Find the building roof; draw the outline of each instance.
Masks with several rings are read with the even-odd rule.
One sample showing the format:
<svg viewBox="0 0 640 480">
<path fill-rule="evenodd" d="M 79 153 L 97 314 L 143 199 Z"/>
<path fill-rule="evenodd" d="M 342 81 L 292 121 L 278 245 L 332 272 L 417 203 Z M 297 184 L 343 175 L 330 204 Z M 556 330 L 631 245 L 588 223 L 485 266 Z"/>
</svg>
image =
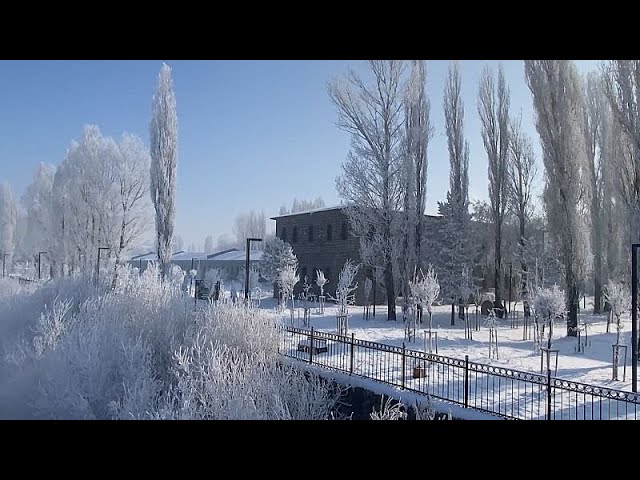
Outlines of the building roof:
<svg viewBox="0 0 640 480">
<path fill-rule="evenodd" d="M 182 261 L 186 260 L 190 260 L 193 258 L 200 260 L 203 260 L 207 258 L 207 254 L 204 252 L 191 252 L 179 251 L 172 254 L 171 260 Z M 156 252 L 152 251 L 142 255 L 135 256 L 129 259 L 129 261 L 156 261 L 158 258 Z"/>
<path fill-rule="evenodd" d="M 221 253 L 213 258 L 209 258 L 210 260 L 221 261 L 246 261 L 246 251 L 241 251 L 234 249 L 233 251 L 229 251 L 224 253 Z M 259 250 L 252 250 L 250 254 L 250 261 L 261 261 L 262 259 L 263 251 Z"/>
<path fill-rule="evenodd" d="M 338 205 L 340 206 L 324 207 L 297 212 L 270 217 L 270 219 L 275 220 L 279 218 L 294 216 L 299 215 L 310 214 L 318 212 L 336 210 L 340 210 L 346 207 L 342 205 Z"/>
<path fill-rule="evenodd" d="M 348 207 L 348 205 L 337 205 L 339 206 L 325 207 L 314 209 L 298 212 L 286 214 L 270 217 L 271 220 L 276 220 L 280 218 L 289 217 L 300 215 L 311 214 L 318 212 L 330 211 L 335 210 L 340 210 L 344 209 Z M 443 216 L 438 213 L 425 213 L 425 217 L 429 217 L 438 218 Z"/>
<path fill-rule="evenodd" d="M 235 251 L 239 251 L 238 250 L 237 248 L 232 248 L 224 250 L 207 255 L 207 259 L 212 259 L 217 257 L 220 255 Z"/>
</svg>

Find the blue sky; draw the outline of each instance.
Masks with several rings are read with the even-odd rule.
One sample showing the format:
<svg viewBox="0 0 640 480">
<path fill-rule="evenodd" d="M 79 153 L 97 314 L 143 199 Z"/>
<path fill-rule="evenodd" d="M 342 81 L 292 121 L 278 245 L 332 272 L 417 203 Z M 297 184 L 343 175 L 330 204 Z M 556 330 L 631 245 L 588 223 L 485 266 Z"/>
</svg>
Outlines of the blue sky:
<svg viewBox="0 0 640 480">
<path fill-rule="evenodd" d="M 349 137 L 335 126 L 336 112 L 327 95 L 326 84 L 331 77 L 345 72 L 350 65 L 362 69 L 361 61 L 167 61 L 172 68 L 177 105 L 179 136 L 176 230 L 188 245 L 193 242 L 202 247 L 205 236 L 230 233 L 234 215 L 251 210 L 264 210 L 268 216 L 276 215 L 281 204 L 290 205 L 294 197 L 308 199 L 321 195 L 328 205 L 339 204 L 334 181 L 349 148 Z M 124 132 L 136 133 L 148 145 L 148 126 L 152 97 L 161 61 L 0 61 L 0 181 L 8 181 L 17 197 L 23 193 L 40 161 L 57 165 L 61 162 L 72 139 L 80 137 L 84 124 L 97 124 L 105 135 L 118 136 Z M 429 150 L 427 209 L 435 211 L 436 202 L 444 199 L 448 186 L 448 161 L 442 101 L 448 61 L 428 61 L 427 91 L 431 100 L 435 134 Z M 476 101 L 478 82 L 483 65 L 497 66 L 498 61 L 461 61 L 465 109 L 465 132 L 470 144 L 470 196 L 474 199 L 487 199 L 487 161 L 481 138 Z M 523 61 L 502 61 L 511 92 L 511 113 L 522 111 L 524 124 L 539 154 L 530 94 L 525 82 Z M 579 69 L 584 72 L 597 69 L 598 61 L 577 61 Z"/>
</svg>

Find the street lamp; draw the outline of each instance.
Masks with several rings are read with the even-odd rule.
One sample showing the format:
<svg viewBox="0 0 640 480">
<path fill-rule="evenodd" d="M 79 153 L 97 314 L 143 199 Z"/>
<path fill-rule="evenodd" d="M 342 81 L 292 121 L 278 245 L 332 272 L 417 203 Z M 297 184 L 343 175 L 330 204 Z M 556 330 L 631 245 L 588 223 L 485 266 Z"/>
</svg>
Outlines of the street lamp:
<svg viewBox="0 0 640 480">
<path fill-rule="evenodd" d="M 508 312 L 510 315 L 511 311 L 512 291 L 512 264 L 510 261 L 509 266 L 509 301 Z"/>
<path fill-rule="evenodd" d="M 38 254 L 38 280 L 42 279 L 41 278 L 41 255 L 44 254 L 48 254 L 48 252 L 46 251 L 39 251 Z"/>
<path fill-rule="evenodd" d="M 250 249 L 250 243 L 253 241 L 257 242 L 261 242 L 263 238 L 246 238 L 246 250 L 245 273 L 245 304 L 249 305 L 248 304 L 249 295 L 248 297 L 249 286 L 249 271 Z"/>
<path fill-rule="evenodd" d="M 638 278 L 637 267 L 637 251 L 640 246 L 640 243 L 634 243 L 632 246 L 632 273 L 631 277 L 632 289 L 632 364 L 632 391 L 637 393 L 637 374 L 638 352 L 637 312 L 638 305 L 637 302 L 638 289 L 637 282 Z"/>
<path fill-rule="evenodd" d="M 3 262 L 2 273 L 3 279 L 5 276 L 5 267 L 6 257 L 10 255 L 9 253 L 4 253 L 3 256 Z"/>
<path fill-rule="evenodd" d="M 97 286 L 99 284 L 100 264 L 100 254 L 102 250 L 110 250 L 110 248 L 108 247 L 98 247 L 98 251 L 97 268 L 97 278 L 96 282 Z"/>
</svg>

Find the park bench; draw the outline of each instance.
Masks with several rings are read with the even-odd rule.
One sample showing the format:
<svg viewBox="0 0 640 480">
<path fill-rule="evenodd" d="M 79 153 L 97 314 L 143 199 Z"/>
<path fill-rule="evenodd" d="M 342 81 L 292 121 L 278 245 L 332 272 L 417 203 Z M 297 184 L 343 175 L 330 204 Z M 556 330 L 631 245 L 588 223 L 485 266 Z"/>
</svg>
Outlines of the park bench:
<svg viewBox="0 0 640 480">
<path fill-rule="evenodd" d="M 320 340 L 314 339 L 313 341 L 312 352 L 314 355 L 320 353 L 324 353 L 328 351 L 327 343 L 326 340 Z M 298 351 L 309 352 L 311 343 L 309 339 L 305 340 L 301 340 L 298 344 Z"/>
</svg>

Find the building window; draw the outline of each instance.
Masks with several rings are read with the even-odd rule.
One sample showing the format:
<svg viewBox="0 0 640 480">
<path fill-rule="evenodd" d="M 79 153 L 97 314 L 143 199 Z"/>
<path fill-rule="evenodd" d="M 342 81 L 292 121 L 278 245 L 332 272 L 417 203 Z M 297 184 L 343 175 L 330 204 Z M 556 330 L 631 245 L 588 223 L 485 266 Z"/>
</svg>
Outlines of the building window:
<svg viewBox="0 0 640 480">
<path fill-rule="evenodd" d="M 327 241 L 332 241 L 332 224 L 329 224 L 327 227 Z"/>
<path fill-rule="evenodd" d="M 312 225 L 308 227 L 308 242 L 310 242 L 310 243 L 314 241 L 314 232 L 313 225 Z"/>
<path fill-rule="evenodd" d="M 281 234 L 280 236 L 281 240 L 285 241 L 286 243 L 286 235 L 287 231 L 285 227 L 284 226 L 281 230 Z"/>
<path fill-rule="evenodd" d="M 346 240 L 347 238 L 347 222 L 343 220 L 342 225 L 341 232 L 341 236 L 342 240 Z"/>
<path fill-rule="evenodd" d="M 297 227 L 294 226 L 293 228 L 292 239 L 292 243 L 297 243 L 298 238 L 298 234 Z"/>
<path fill-rule="evenodd" d="M 325 286 L 325 291 L 327 285 L 332 283 L 331 278 L 331 272 L 329 267 L 326 267 L 323 273 L 328 282 Z M 335 283 L 334 281 L 333 283 Z"/>
</svg>

